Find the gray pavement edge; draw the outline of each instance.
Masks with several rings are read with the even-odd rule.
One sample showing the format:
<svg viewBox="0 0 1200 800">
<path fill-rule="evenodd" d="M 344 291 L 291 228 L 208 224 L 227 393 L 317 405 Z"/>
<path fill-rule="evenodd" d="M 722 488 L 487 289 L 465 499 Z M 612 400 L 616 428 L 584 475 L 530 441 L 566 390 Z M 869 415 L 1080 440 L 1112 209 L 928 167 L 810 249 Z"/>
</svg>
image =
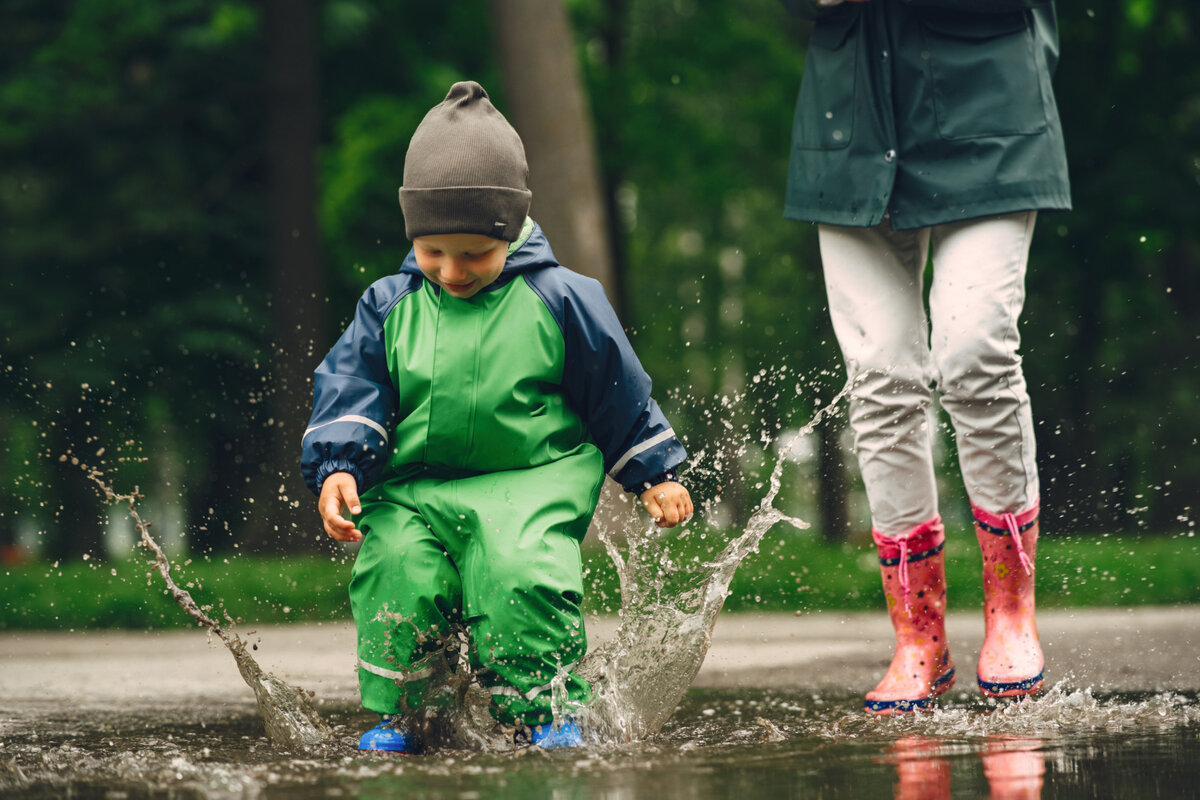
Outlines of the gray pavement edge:
<svg viewBox="0 0 1200 800">
<path fill-rule="evenodd" d="M 220 641 L 199 630 L 144 632 L 0 632 L 0 709 L 24 715 L 65 704 L 76 711 L 89 708 L 151 709 L 182 704 L 253 704 L 253 695 L 239 677 L 234 661 Z M 693 687 L 860 693 L 875 685 L 891 657 L 891 631 L 885 613 L 880 613 L 724 614 L 717 621 L 709 653 Z M 1047 658 L 1048 686 L 1063 680 L 1069 687 L 1111 691 L 1200 691 L 1200 606 L 1042 611 L 1038 624 Z M 353 624 L 339 622 L 243 627 L 238 632 L 257 646 L 253 653 L 265 670 L 315 693 L 322 703 L 356 704 Z M 982 632 L 982 614 L 961 612 L 948 618 L 948 638 L 960 673 L 960 687 L 971 685 Z M 613 636 L 615 618 L 588 618 L 589 636 L 594 645 Z"/>
</svg>

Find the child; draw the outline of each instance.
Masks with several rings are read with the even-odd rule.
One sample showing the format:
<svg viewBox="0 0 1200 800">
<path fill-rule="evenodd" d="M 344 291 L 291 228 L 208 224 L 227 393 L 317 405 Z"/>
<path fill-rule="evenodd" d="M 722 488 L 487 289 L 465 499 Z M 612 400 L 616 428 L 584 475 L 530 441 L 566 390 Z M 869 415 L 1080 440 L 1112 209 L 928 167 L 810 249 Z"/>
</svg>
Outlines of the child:
<svg viewBox="0 0 1200 800">
<path fill-rule="evenodd" d="M 675 474 L 686 453 L 650 393 L 651 386 L 599 284 L 559 265 L 539 227 L 526 216 L 531 201 L 523 143 L 477 82 L 460 82 L 425 116 L 409 144 L 400 199 L 412 250 L 397 273 L 373 284 L 360 300 L 355 318 L 315 373 L 314 411 L 303 441 L 303 471 L 329 535 L 340 541 L 361 541 L 349 588 L 357 630 L 360 689 L 364 706 L 382 715 L 382 723 L 362 736 L 359 749 L 412 752 L 422 746 L 405 716 L 418 709 L 430 674 L 421 662 L 456 621 L 470 630 L 473 666 L 494 699 L 493 713 L 504 724 L 532 726 L 531 741 L 547 748 L 583 743 L 577 725 L 552 726 L 550 681 L 565 670 L 567 700 L 582 704 L 591 698 L 590 686 L 570 669 L 585 652 L 580 545 L 594 512 L 605 472 L 634 493 L 661 527 L 672 527 L 692 515 L 692 502 Z"/>
</svg>

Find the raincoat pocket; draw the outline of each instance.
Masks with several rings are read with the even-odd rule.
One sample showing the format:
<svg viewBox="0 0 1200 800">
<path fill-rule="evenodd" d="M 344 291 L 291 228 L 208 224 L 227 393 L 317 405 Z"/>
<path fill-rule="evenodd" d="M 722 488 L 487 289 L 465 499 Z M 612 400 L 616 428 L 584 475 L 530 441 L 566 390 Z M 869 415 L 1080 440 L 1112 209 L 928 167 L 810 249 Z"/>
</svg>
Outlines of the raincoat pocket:
<svg viewBox="0 0 1200 800">
<path fill-rule="evenodd" d="M 925 61 L 933 91 L 933 102 L 939 133 L 944 139 L 955 139 L 1040 134 L 1048 128 L 1047 114 L 1041 85 L 1039 64 L 1032 28 L 1025 12 L 988 14 L 928 9 L 918 15 L 924 46 L 920 57 Z"/>
<path fill-rule="evenodd" d="M 800 149 L 833 150 L 848 147 L 853 135 L 855 97 L 861 36 L 855 33 L 861 25 L 862 16 L 858 9 L 851 9 L 852 13 L 831 14 L 818 21 L 811 37 L 793 124 L 793 146 Z"/>
</svg>

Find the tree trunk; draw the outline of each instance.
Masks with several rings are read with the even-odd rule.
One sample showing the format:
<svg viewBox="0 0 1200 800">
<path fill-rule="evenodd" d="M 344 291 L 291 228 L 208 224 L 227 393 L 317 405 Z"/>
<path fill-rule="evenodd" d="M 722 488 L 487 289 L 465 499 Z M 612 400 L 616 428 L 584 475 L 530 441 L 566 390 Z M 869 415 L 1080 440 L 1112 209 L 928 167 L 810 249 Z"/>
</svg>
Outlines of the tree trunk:
<svg viewBox="0 0 1200 800">
<path fill-rule="evenodd" d="M 843 429 L 842 417 L 836 413 L 825 419 L 817 428 L 819 440 L 819 468 L 817 477 L 819 521 L 822 534 L 826 541 L 832 543 L 844 542 L 848 538 L 850 521 L 847 506 L 845 459 L 840 442 L 840 434 Z"/>
<path fill-rule="evenodd" d="M 610 301 L 620 314 L 620 291 L 614 274 L 608 204 L 600 177 L 591 115 L 577 59 L 573 34 L 562 0 L 490 0 L 491 18 L 505 92 L 503 112 L 523 139 L 530 170 L 529 184 L 533 197 L 530 215 L 542 226 L 561 264 L 601 282 Z M 618 530 L 629 524 L 628 508 L 618 501 L 616 491 L 610 486 L 601 497 L 592 533 L 598 525 Z"/>
<path fill-rule="evenodd" d="M 608 213 L 599 173 L 592 122 L 566 10 L 561 0 L 491 0 L 490 5 L 495 39 L 504 82 L 505 100 L 503 111 L 523 139 L 530 168 L 530 187 L 533 193 L 531 216 L 541 224 L 561 264 L 601 281 L 614 307 L 618 302 L 612 262 Z"/>
<path fill-rule="evenodd" d="M 268 170 L 270 273 L 273 344 L 271 376 L 271 450 L 256 491 L 258 531 L 294 546 L 310 547 L 315 537 L 294 535 L 298 530 L 320 529 L 309 524 L 314 516 L 299 470 L 299 443 L 311 409 L 311 374 L 326 340 L 322 302 L 324 287 L 316 213 L 317 194 L 315 160 L 319 126 L 319 98 L 313 4 L 307 0 L 265 0 L 268 88 L 266 158 Z M 295 500 L 301 500 L 299 509 L 291 508 Z"/>
<path fill-rule="evenodd" d="M 625 93 L 626 82 L 619 78 L 623 73 L 629 12 L 629 0 L 605 0 L 601 34 L 605 63 L 608 74 L 605 94 L 597 99 L 606 114 L 598 116 L 597 144 L 608 228 L 608 239 L 611 255 L 614 305 L 619 313 L 630 307 L 630 299 L 627 295 L 628 256 L 617 198 L 623 175 L 622 170 L 625 160 L 622 156 L 622 130 L 611 120 L 623 118 L 622 110 L 627 100 Z"/>
</svg>

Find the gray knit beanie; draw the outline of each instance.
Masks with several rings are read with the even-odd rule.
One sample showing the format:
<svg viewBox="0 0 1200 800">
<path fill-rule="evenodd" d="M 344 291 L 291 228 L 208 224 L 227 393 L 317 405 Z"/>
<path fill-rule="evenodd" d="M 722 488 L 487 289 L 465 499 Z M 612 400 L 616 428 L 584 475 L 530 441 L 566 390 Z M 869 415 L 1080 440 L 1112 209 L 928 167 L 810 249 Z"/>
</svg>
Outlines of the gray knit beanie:
<svg viewBox="0 0 1200 800">
<path fill-rule="evenodd" d="M 523 145 L 515 130 L 491 103 L 484 88 L 474 81 L 454 83 L 443 101 L 428 112 L 413 135 L 408 148 L 399 196 L 409 239 L 432 234 L 465 233 L 481 234 L 512 243 L 519 237 L 533 196 L 527 187 L 528 168 Z"/>
</svg>

